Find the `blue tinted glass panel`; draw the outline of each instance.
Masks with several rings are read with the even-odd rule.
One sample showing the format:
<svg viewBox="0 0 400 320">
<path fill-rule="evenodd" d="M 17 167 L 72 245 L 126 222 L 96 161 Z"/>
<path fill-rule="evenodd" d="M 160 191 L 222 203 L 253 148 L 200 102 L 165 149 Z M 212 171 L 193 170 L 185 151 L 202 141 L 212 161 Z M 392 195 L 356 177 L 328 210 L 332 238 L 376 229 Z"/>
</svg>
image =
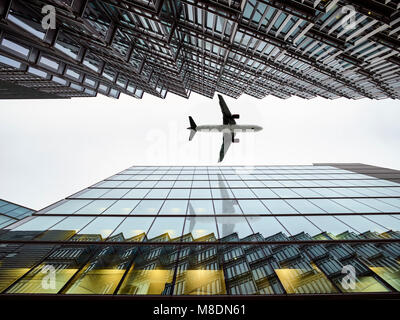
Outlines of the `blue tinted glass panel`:
<svg viewBox="0 0 400 320">
<path fill-rule="evenodd" d="M 265 238 L 279 233 L 283 233 L 287 235 L 287 232 L 275 217 L 246 217 L 249 222 L 252 228 L 255 233 L 259 233 Z"/>
<path fill-rule="evenodd" d="M 157 217 L 150 229 L 148 235 L 148 239 L 152 239 L 166 233 L 168 233 L 169 237 L 172 238 L 176 238 L 181 236 L 182 234 L 183 229 L 184 217 Z"/>
<path fill-rule="evenodd" d="M 276 217 L 285 227 L 290 233 L 293 236 L 301 233 L 304 232 L 308 234 L 312 237 L 322 232 L 320 230 L 304 217 L 298 216 L 291 216 L 289 217 Z"/>
<path fill-rule="evenodd" d="M 295 214 L 299 213 L 284 200 L 278 200 L 272 199 L 274 200 L 262 200 L 262 201 L 267 207 L 272 214 Z"/>
<path fill-rule="evenodd" d="M 238 237 L 241 239 L 248 236 L 252 234 L 252 232 L 249 225 L 247 221 L 244 217 L 222 217 L 216 216 L 218 228 L 220 238 L 222 238 L 230 235 L 233 233 L 237 233 Z"/>
<path fill-rule="evenodd" d="M 126 241 L 133 237 L 139 235 L 143 233 L 147 234 L 148 230 L 149 230 L 150 226 L 154 220 L 154 217 L 137 217 L 133 218 L 131 217 L 127 217 L 123 222 L 123 223 L 119 225 L 117 229 L 113 232 L 112 236 L 115 236 L 121 233 Z"/>
<path fill-rule="evenodd" d="M 48 216 L 50 217 L 46 217 L 40 216 L 42 217 L 36 217 L 17 227 L 12 230 L 15 231 L 44 231 L 51 227 L 65 218 L 66 217 L 54 217 Z"/>
<path fill-rule="evenodd" d="M 215 213 L 218 214 L 240 214 L 242 213 L 238 203 L 236 200 L 212 200 L 214 201 Z"/>
<path fill-rule="evenodd" d="M 53 208 L 46 212 L 46 213 L 53 214 L 71 214 L 75 212 L 91 202 L 93 200 L 66 200 L 68 201 L 62 203 L 58 206 Z"/>
<path fill-rule="evenodd" d="M 122 214 L 127 215 L 137 206 L 140 201 L 141 200 L 118 200 L 102 214 L 106 214 L 110 215 L 114 214 Z"/>
<path fill-rule="evenodd" d="M 190 200 L 187 213 L 192 215 L 213 214 L 214 214 L 214 209 L 213 204 L 211 200 Z"/>
<path fill-rule="evenodd" d="M 80 214 L 100 214 L 103 212 L 115 202 L 115 200 L 95 200 L 89 204 L 78 211 L 75 213 Z"/>
<path fill-rule="evenodd" d="M 163 205 L 159 213 L 160 214 L 168 214 L 185 215 L 186 213 L 187 208 L 188 204 L 188 200 L 166 200 Z"/>
<path fill-rule="evenodd" d="M 270 214 L 269 210 L 266 208 L 260 200 L 238 200 L 239 204 L 244 214 Z"/>
<path fill-rule="evenodd" d="M 186 220 L 185 224 L 184 233 L 185 234 L 191 233 L 194 240 L 198 240 L 197 239 L 213 233 L 215 238 L 219 237 L 218 236 L 215 219 L 214 217 L 187 217 Z"/>
<path fill-rule="evenodd" d="M 164 200 L 142 200 L 135 208 L 131 213 L 132 214 L 145 214 L 154 215 L 158 214 L 158 212 L 162 205 Z"/>
</svg>

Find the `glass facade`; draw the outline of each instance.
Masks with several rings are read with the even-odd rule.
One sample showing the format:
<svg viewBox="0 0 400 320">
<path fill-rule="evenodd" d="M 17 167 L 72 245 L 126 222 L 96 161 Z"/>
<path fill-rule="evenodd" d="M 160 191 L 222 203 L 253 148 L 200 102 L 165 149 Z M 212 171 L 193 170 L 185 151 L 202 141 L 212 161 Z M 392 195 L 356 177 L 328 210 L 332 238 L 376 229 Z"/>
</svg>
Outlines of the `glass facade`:
<svg viewBox="0 0 400 320">
<path fill-rule="evenodd" d="M 15 222 L 24 218 L 31 215 L 34 211 L 34 210 L 12 203 L 11 202 L 0 199 L 0 228 L 3 228 L 11 224 L 15 223 Z"/>
<path fill-rule="evenodd" d="M 0 5 L 0 63 L 1 79 L 20 87 L 27 87 L 49 96 L 62 98 L 79 97 L 92 97 L 100 94 L 118 99 L 121 93 L 140 99 L 146 93 L 165 99 L 168 91 L 186 98 L 193 92 L 212 98 L 216 91 L 235 98 L 245 94 L 260 98 L 272 95 L 281 98 L 295 96 L 304 98 L 323 97 L 329 99 L 344 97 L 352 99 L 369 98 L 375 99 L 400 98 L 399 75 L 399 44 L 400 26 L 398 0 L 376 1 L 316 0 L 217 0 L 213 1 L 189 0 L 134 0 L 84 0 L 12 0 Z M 43 5 L 55 6 L 57 22 L 56 30 L 43 30 L 41 22 Z"/>
<path fill-rule="evenodd" d="M 42 293 L 66 295 L 213 295 L 278 295 L 372 293 L 394 294 L 400 290 L 400 172 L 363 165 L 354 166 L 324 165 L 308 166 L 270 166 L 242 167 L 238 166 L 180 167 L 134 166 L 50 206 L 0 231 L 0 292 L 5 295 Z M 351 269 L 353 277 L 350 285 L 344 279 L 348 274 Z"/>
</svg>

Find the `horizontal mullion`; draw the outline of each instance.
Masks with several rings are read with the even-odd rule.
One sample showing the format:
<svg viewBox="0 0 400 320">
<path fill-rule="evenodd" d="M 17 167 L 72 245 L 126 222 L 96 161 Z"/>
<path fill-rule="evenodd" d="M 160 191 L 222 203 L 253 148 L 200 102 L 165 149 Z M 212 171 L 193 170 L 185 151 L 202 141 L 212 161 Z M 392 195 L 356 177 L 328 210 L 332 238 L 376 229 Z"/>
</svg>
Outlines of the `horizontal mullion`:
<svg viewBox="0 0 400 320">
<path fill-rule="evenodd" d="M 357 213 L 351 212 L 343 213 L 292 213 L 284 214 L 286 213 L 275 214 L 271 213 L 259 214 L 247 214 L 243 213 L 233 214 L 180 214 L 182 215 L 174 214 L 110 214 L 81 214 L 77 213 L 71 214 L 47 214 L 45 213 L 33 214 L 33 216 L 47 216 L 45 217 L 54 216 L 77 217 L 77 216 L 102 217 L 162 217 L 244 217 L 265 217 L 284 216 L 282 217 L 291 216 L 336 216 L 345 215 L 352 216 L 375 215 L 400 215 L 400 212 L 377 212 Z"/>
<path fill-rule="evenodd" d="M 299 199 L 303 200 L 314 199 L 365 199 L 400 198 L 400 196 L 356 196 L 358 197 L 353 196 L 345 197 L 346 196 L 338 197 L 327 197 L 321 195 L 321 197 L 279 197 L 267 198 L 269 197 L 261 198 L 257 197 L 249 198 L 220 198 L 222 197 L 216 198 L 145 198 L 141 197 L 135 198 L 80 198 L 66 198 L 69 200 L 295 200 Z"/>
<path fill-rule="evenodd" d="M 125 241 L 121 242 L 109 241 L 51 241 L 36 240 L 34 241 L 18 240 L 8 240 L 6 241 L 0 240 L 0 244 L 23 244 L 38 245 L 45 244 L 82 246 L 83 245 L 103 245 L 108 246 L 113 245 L 118 246 L 122 245 L 137 246 L 147 246 L 151 245 L 160 246 L 188 246 L 192 245 L 197 246 L 201 245 L 204 246 L 225 246 L 244 245 L 248 246 L 263 245 L 292 245 L 323 244 L 348 244 L 355 243 L 353 244 L 364 243 L 400 243 L 400 239 L 358 239 L 356 240 L 301 240 L 295 241 L 291 240 L 285 241 L 234 241 L 230 242 L 216 241 L 211 241 L 207 242 L 201 241 L 196 242 L 196 241 L 185 242 L 180 240 L 176 241 L 162 242 L 155 242 L 151 241 L 141 242 L 129 242 Z"/>
</svg>

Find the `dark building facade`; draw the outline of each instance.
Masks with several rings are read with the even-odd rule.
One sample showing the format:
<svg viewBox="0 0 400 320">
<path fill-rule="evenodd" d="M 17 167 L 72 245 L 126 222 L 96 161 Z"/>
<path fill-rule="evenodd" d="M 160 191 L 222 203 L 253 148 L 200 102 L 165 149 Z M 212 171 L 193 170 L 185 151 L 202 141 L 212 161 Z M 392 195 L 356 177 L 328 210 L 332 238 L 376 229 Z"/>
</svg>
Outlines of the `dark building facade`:
<svg viewBox="0 0 400 320">
<path fill-rule="evenodd" d="M 353 99 L 367 98 L 379 99 L 400 97 L 399 51 L 400 17 L 398 1 L 344 0 L 287 0 L 283 1 L 231 0 L 200 1 L 196 0 L 103 0 L 0 0 L 0 80 L 62 98 L 95 96 L 99 93 L 116 99 L 123 93 L 140 99 L 145 93 L 164 98 L 168 92 L 188 98 L 192 91 L 211 98 L 217 92 L 236 98 L 244 94 L 259 98 L 271 95 L 284 98 L 296 96 L 308 99 L 315 97 L 331 99 L 342 97 Z M 43 29 L 42 23 L 47 11 L 41 12 L 45 5 L 52 5 L 56 11 L 56 29 Z"/>
<path fill-rule="evenodd" d="M 43 294 L 60 296 L 83 295 L 89 296 L 112 295 L 135 298 L 141 296 L 226 296 L 288 297 L 303 295 L 330 295 L 343 297 L 357 295 L 373 295 L 399 298 L 400 282 L 400 172 L 361 164 L 318 164 L 311 166 L 273 166 L 239 167 L 235 166 L 181 167 L 134 166 L 37 212 L 21 221 L 0 230 L 0 297 Z"/>
</svg>

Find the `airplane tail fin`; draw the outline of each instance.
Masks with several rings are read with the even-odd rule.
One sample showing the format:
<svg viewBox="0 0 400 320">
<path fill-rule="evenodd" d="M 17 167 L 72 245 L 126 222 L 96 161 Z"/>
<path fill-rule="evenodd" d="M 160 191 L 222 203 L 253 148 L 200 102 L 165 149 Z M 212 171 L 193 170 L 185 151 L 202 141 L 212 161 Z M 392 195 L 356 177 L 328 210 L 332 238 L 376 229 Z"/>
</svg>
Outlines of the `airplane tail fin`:
<svg viewBox="0 0 400 320">
<path fill-rule="evenodd" d="M 188 129 L 196 130 L 197 126 L 192 117 L 190 116 L 189 115 L 190 128 Z"/>
<path fill-rule="evenodd" d="M 196 131 L 197 133 L 196 127 L 197 129 L 197 126 L 195 122 L 191 116 L 189 116 L 190 127 L 186 128 L 189 129 L 190 129 L 190 133 L 189 140 L 190 141 L 194 138 Z"/>
</svg>

